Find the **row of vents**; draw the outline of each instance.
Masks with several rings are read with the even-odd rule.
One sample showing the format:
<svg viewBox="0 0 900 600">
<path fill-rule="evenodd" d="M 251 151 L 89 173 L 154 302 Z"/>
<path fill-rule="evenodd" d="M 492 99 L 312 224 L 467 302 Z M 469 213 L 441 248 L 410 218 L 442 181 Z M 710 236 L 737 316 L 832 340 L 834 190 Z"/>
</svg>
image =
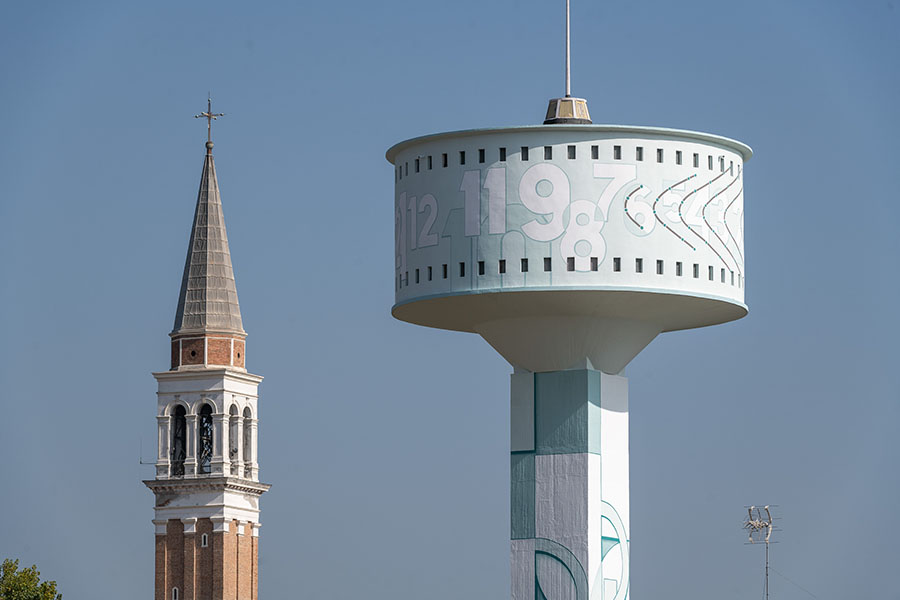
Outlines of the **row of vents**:
<svg viewBox="0 0 900 600">
<path fill-rule="evenodd" d="M 719 279 L 721 283 L 729 283 L 733 286 L 742 287 L 742 277 L 731 270 L 720 268 Z M 432 266 L 428 266 L 424 270 L 417 267 L 414 271 L 414 283 L 418 284 L 421 280 L 430 281 L 434 280 L 434 270 Z M 397 275 L 397 285 L 398 289 L 409 286 L 409 271 Z M 622 272 L 622 257 L 613 257 L 612 262 L 612 272 Z M 644 273 L 644 258 L 635 258 L 634 267 L 634 273 Z M 693 262 L 691 274 L 694 279 L 701 279 L 701 265 Z M 659 258 L 656 262 L 656 275 L 665 275 L 665 261 Z M 680 261 L 675 261 L 675 276 L 680 277 L 684 276 L 684 264 Z M 714 266 L 708 264 L 706 274 L 709 281 L 715 281 L 716 270 Z M 505 274 L 507 270 L 507 263 L 506 259 L 499 259 L 497 274 Z M 552 272 L 552 257 L 544 257 L 543 262 L 543 271 Z M 529 258 L 522 258 L 519 265 L 521 273 L 529 272 Z M 481 276 L 486 274 L 486 261 L 477 261 L 477 274 Z M 566 261 L 566 270 L 571 272 L 575 271 L 575 257 L 568 257 Z M 445 263 L 441 265 L 441 279 L 449 279 L 449 264 Z M 466 262 L 458 262 L 458 277 L 466 277 Z M 599 268 L 599 262 L 597 257 L 590 257 L 590 263 L 591 271 L 597 272 Z"/>
<path fill-rule="evenodd" d="M 433 156 L 429 155 L 414 159 L 413 164 L 414 173 L 420 173 L 423 167 L 427 170 L 432 170 L 434 166 Z M 396 166 L 396 180 L 399 181 L 409 174 L 409 161 L 402 166 Z M 577 156 L 577 145 L 567 145 L 566 150 L 567 159 L 575 160 Z M 529 161 L 530 149 L 526 146 L 522 146 L 519 151 L 520 161 Z M 613 160 L 622 160 L 622 145 L 613 145 Z M 635 161 L 644 161 L 644 146 L 635 146 Z M 665 163 L 665 148 L 656 148 L 656 163 Z M 675 165 L 684 165 L 684 153 L 677 149 L 674 153 Z M 507 162 L 507 147 L 498 147 L 498 154 L 499 162 Z M 553 146 L 543 146 L 544 160 L 552 160 L 553 154 Z M 466 165 L 467 152 L 461 149 L 458 153 L 458 165 Z M 591 145 L 591 160 L 599 160 L 599 145 Z M 450 162 L 448 153 L 441 153 L 441 168 L 447 168 Z M 700 153 L 692 153 L 692 163 L 694 168 L 700 168 Z M 483 148 L 478 150 L 478 163 L 486 163 L 486 152 Z M 707 155 L 707 169 L 714 170 L 715 161 L 713 155 Z M 718 159 L 720 173 L 725 171 L 725 157 L 721 155 Z M 729 161 L 729 170 L 733 171 L 734 166 L 733 161 Z"/>
</svg>

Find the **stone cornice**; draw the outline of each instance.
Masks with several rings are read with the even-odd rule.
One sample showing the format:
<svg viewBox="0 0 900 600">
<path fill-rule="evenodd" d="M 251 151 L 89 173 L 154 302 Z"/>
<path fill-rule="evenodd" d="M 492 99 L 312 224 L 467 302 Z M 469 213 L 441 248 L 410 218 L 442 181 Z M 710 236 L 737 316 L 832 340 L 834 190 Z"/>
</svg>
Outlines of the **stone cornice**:
<svg viewBox="0 0 900 600">
<path fill-rule="evenodd" d="M 225 490 L 260 495 L 269 489 L 272 485 L 246 479 L 231 477 L 197 477 L 195 478 L 179 478 L 144 480 L 144 484 L 155 493 L 179 493 L 214 490 Z"/>
<path fill-rule="evenodd" d="M 258 384 L 263 380 L 263 376 L 257 375 L 241 370 L 224 367 L 217 367 L 213 368 L 199 367 L 201 368 L 158 372 L 151 373 L 157 381 L 176 380 L 195 380 L 206 379 L 210 377 L 223 376 L 253 384 Z"/>
</svg>

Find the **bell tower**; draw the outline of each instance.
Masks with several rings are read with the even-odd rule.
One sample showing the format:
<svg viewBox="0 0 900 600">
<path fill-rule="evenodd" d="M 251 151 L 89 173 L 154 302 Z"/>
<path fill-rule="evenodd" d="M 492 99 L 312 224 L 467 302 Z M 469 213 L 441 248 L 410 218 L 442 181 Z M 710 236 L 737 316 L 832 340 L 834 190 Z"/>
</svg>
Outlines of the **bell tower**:
<svg viewBox="0 0 900 600">
<path fill-rule="evenodd" d="M 259 498 L 270 486 L 259 482 L 257 456 L 258 384 L 264 379 L 245 370 L 245 340 L 212 151 L 213 145 L 209 136 L 171 340 L 171 370 L 153 373 L 157 381 L 158 454 L 155 479 L 143 481 L 155 494 L 155 600 L 256 600 L 258 583 Z M 212 113 L 209 103 L 207 112 L 197 116 L 211 121 L 221 115 Z"/>
</svg>

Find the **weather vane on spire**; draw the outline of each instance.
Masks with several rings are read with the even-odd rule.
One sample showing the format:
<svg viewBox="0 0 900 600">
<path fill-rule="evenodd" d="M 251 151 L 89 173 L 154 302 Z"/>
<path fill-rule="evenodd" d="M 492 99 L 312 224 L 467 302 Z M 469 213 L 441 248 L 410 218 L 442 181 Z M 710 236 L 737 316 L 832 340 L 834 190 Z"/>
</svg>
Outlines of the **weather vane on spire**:
<svg viewBox="0 0 900 600">
<path fill-rule="evenodd" d="M 207 143 L 208 147 L 212 144 L 211 139 L 211 120 L 217 120 L 217 118 L 224 115 L 224 113 L 212 113 L 211 108 L 211 98 L 212 97 L 208 96 L 208 107 L 207 111 L 194 116 L 194 118 L 206 118 L 208 122 L 208 139 Z"/>
</svg>

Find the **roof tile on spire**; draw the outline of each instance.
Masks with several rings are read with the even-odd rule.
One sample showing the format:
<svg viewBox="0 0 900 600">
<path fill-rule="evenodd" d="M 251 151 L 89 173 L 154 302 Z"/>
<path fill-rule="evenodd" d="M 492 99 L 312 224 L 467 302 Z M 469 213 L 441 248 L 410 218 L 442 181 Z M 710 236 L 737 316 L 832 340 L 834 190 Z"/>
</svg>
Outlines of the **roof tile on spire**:
<svg viewBox="0 0 900 600">
<path fill-rule="evenodd" d="M 203 170 L 173 331 L 171 335 L 218 333 L 245 335 L 239 305 L 213 157 L 209 142 Z"/>
</svg>

